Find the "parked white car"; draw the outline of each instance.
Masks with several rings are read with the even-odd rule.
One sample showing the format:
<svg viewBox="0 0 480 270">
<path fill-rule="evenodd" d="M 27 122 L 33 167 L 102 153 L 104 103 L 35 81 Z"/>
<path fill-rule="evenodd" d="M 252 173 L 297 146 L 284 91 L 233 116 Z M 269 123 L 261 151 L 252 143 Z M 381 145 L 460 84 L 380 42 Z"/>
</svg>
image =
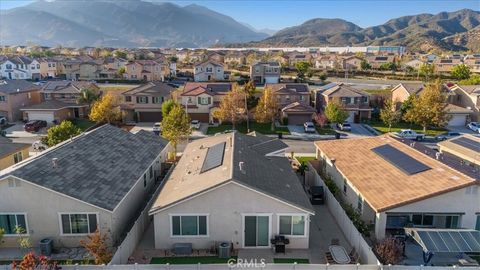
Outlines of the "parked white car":
<svg viewBox="0 0 480 270">
<path fill-rule="evenodd" d="M 44 150 L 48 148 L 41 140 L 38 140 L 32 143 L 32 145 L 33 149 L 36 150 Z"/>
<path fill-rule="evenodd" d="M 314 126 L 313 122 L 305 122 L 304 125 L 304 129 L 305 133 L 314 133 L 316 132 L 315 125 Z"/>
<path fill-rule="evenodd" d="M 417 140 L 419 141 L 425 139 L 425 135 L 423 134 L 416 133 L 416 132 L 410 129 L 405 129 L 398 132 L 397 131 L 396 135 L 401 138 L 413 140 Z"/>
<path fill-rule="evenodd" d="M 480 123 L 476 122 L 470 122 L 467 126 L 469 129 L 475 132 L 480 132 Z"/>
<path fill-rule="evenodd" d="M 199 129 L 200 127 L 200 121 L 198 120 L 192 120 L 190 125 L 192 129 Z"/>
<path fill-rule="evenodd" d="M 341 124 L 339 124 L 339 126 L 340 130 L 345 131 L 351 131 L 351 127 L 350 123 L 346 122 L 345 122 Z"/>
<path fill-rule="evenodd" d="M 160 134 L 161 132 L 161 124 L 160 122 L 156 122 L 156 124 L 155 122 L 152 129 L 155 134 Z"/>
</svg>

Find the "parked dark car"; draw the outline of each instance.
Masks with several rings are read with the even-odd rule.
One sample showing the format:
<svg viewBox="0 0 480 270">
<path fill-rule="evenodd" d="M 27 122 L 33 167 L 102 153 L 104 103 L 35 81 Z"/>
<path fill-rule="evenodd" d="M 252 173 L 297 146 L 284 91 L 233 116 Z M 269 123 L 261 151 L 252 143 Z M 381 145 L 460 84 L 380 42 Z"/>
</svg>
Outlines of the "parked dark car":
<svg viewBox="0 0 480 270">
<path fill-rule="evenodd" d="M 42 128 L 47 126 L 47 122 L 42 120 L 34 120 L 27 122 L 24 126 L 24 130 L 28 132 L 37 132 Z"/>
<path fill-rule="evenodd" d="M 320 205 L 324 204 L 324 190 L 323 186 L 312 186 L 310 189 L 310 199 L 312 204 L 315 205 Z"/>
</svg>

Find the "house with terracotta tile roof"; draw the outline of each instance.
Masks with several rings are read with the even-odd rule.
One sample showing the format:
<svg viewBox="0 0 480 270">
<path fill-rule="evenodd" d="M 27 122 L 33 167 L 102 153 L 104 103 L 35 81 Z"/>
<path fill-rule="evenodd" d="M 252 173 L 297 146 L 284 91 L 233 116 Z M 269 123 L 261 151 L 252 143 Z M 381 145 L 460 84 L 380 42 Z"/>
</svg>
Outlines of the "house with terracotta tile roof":
<svg viewBox="0 0 480 270">
<path fill-rule="evenodd" d="M 176 99 L 181 105 L 185 107 L 188 114 L 192 120 L 198 120 L 205 123 L 210 123 L 214 122 L 213 113 L 219 106 L 220 102 L 224 95 L 231 91 L 233 86 L 232 83 L 222 82 L 213 83 L 205 82 L 187 82 L 182 89 L 180 89 L 172 94 L 174 99 Z"/>
<path fill-rule="evenodd" d="M 208 61 L 201 62 L 194 65 L 194 79 L 196 82 L 213 81 L 223 81 L 225 78 L 224 68 L 223 64 L 217 62 L 212 60 L 206 60 Z"/>
<path fill-rule="evenodd" d="M 410 145 L 387 135 L 346 140 L 324 141 L 315 142 L 319 162 L 316 169 L 324 176 L 328 175 L 339 188 L 338 198 L 344 203 L 351 205 L 361 216 L 362 220 L 373 226 L 374 235 L 378 240 L 390 235 L 402 234 L 404 227 L 453 228 L 466 228 L 473 229 L 480 224 L 480 191 L 476 180 L 428 155 L 415 149 Z"/>
</svg>

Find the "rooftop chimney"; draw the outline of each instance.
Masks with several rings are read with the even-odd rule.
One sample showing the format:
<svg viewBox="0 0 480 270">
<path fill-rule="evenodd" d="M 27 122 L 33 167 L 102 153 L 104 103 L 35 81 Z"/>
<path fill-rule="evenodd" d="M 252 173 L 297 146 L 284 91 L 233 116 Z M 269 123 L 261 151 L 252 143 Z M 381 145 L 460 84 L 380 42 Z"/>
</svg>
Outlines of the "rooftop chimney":
<svg viewBox="0 0 480 270">
<path fill-rule="evenodd" d="M 58 166 L 58 158 L 52 158 L 52 166 L 53 168 L 57 168 Z"/>
<path fill-rule="evenodd" d="M 242 160 L 240 163 L 239 161 L 239 168 L 242 174 L 246 174 L 245 168 L 245 164 Z"/>
</svg>

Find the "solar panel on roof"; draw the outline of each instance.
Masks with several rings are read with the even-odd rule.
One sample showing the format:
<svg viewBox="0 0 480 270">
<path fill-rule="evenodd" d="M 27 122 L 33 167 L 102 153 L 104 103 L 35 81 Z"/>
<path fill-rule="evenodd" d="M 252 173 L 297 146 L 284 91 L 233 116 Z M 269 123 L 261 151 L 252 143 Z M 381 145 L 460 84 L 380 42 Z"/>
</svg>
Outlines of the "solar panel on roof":
<svg viewBox="0 0 480 270">
<path fill-rule="evenodd" d="M 464 137 L 460 137 L 451 141 L 451 142 L 469 149 L 476 151 L 476 152 L 480 152 L 480 142 L 473 140 L 469 138 Z"/>
<path fill-rule="evenodd" d="M 480 244 L 478 239 L 479 235 L 477 235 L 477 239 L 475 238 L 473 233 L 468 231 L 464 231 L 466 232 L 460 232 L 461 235 L 465 241 L 469 246 L 472 250 L 477 252 L 480 251 Z"/>
<path fill-rule="evenodd" d="M 431 169 L 431 168 L 415 159 L 414 158 L 395 148 L 388 144 L 387 144 L 371 149 L 374 152 L 408 175 L 412 175 L 421 172 Z"/>
<path fill-rule="evenodd" d="M 472 230 L 436 230 L 432 229 L 430 230 L 421 230 L 415 231 L 418 235 L 417 241 L 420 240 L 423 248 L 430 251 L 435 252 L 480 252 L 480 232 Z"/>
<path fill-rule="evenodd" d="M 207 153 L 202 166 L 200 173 L 202 173 L 217 167 L 221 166 L 223 163 L 223 159 L 226 142 L 223 142 L 212 146 L 208 148 Z"/>
</svg>

